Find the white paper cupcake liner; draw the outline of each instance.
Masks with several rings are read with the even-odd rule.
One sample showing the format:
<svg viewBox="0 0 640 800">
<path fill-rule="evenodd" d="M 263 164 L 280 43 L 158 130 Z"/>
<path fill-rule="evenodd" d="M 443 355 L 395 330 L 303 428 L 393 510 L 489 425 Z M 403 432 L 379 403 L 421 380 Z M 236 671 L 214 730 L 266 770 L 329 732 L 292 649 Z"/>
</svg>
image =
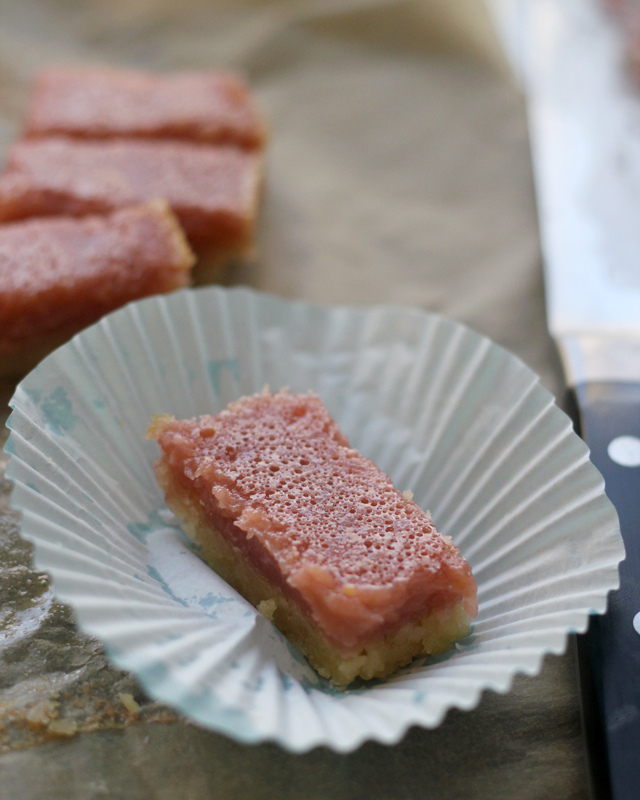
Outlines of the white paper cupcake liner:
<svg viewBox="0 0 640 800">
<path fill-rule="evenodd" d="M 272 740 L 295 752 L 322 744 L 344 753 L 369 740 L 397 742 L 411 725 L 437 727 L 449 708 L 475 708 L 483 690 L 507 691 L 516 672 L 537 673 L 545 653 L 563 652 L 569 632 L 585 630 L 589 613 L 605 610 L 607 592 L 618 585 L 617 565 L 624 555 L 616 513 L 603 492 L 603 482 L 567 419 L 524 364 L 501 348 L 451 320 L 405 308 L 325 308 L 281 300 L 249 290 L 212 287 L 144 300 L 110 315 L 47 358 L 19 385 L 11 405 L 8 476 L 15 482 L 12 504 L 22 513 L 22 535 L 34 543 L 36 566 L 50 574 L 58 597 L 72 606 L 83 629 L 101 638 L 117 666 L 134 672 L 149 693 L 201 724 L 245 742 Z M 217 412 L 235 398 L 261 390 L 265 386 L 319 394 L 355 447 L 378 463 L 400 490 L 411 489 L 418 504 L 431 511 L 438 529 L 451 535 L 472 566 L 478 585 L 479 613 L 471 635 L 443 657 L 418 660 L 389 679 L 339 691 L 317 676 L 280 633 L 202 562 L 166 507 L 152 471 L 158 445 L 143 438 L 152 414 L 167 412 L 179 418 Z"/>
</svg>

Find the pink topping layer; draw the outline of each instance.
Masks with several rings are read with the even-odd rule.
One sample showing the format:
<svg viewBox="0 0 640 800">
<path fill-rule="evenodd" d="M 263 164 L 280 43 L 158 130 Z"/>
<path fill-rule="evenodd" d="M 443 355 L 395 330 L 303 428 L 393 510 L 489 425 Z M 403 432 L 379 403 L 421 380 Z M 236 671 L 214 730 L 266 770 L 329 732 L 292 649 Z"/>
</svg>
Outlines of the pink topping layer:
<svg viewBox="0 0 640 800">
<path fill-rule="evenodd" d="M 234 75 L 208 72 L 188 72 L 164 75 L 108 68 L 48 68 L 37 77 L 25 133 L 30 136 L 65 135 L 88 138 L 134 137 L 151 138 L 171 138 L 255 148 L 264 144 L 265 132 L 263 123 L 244 82 Z"/>
<path fill-rule="evenodd" d="M 10 150 L 5 172 L 0 178 L 0 221 L 11 221 L 36 216 L 66 215 L 75 216 L 107 212 L 161 198 L 167 201 L 179 219 L 191 243 L 228 249 L 246 247 L 251 241 L 261 180 L 261 160 L 259 156 L 233 147 L 218 147 L 174 141 L 120 140 L 90 141 L 53 137 L 19 141 Z"/>
<path fill-rule="evenodd" d="M 125 303 L 152 294 L 170 291 L 188 285 L 193 258 L 175 218 L 165 204 L 159 202 L 120 211 L 105 217 L 37 219 L 0 226 L 0 356 L 19 350 L 47 335 L 71 328 L 78 330 Z"/>
<path fill-rule="evenodd" d="M 475 583 L 469 566 L 449 539 L 441 535 L 421 509 L 397 491 L 388 477 L 372 462 L 352 449 L 318 397 L 312 394 L 296 396 L 283 392 L 273 395 L 265 393 L 241 399 L 215 417 L 163 422 L 155 431 L 174 480 L 202 501 L 209 519 L 255 567 L 297 601 L 333 643 L 347 653 L 435 608 L 449 607 L 461 602 L 471 618 L 477 611 Z"/>
</svg>

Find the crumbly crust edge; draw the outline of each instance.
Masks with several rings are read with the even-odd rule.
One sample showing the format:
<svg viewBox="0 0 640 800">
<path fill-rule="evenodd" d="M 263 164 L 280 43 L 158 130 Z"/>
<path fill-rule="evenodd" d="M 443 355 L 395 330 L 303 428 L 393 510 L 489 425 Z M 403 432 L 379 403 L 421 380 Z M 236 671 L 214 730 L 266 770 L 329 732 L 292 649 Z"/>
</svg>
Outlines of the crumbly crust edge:
<svg viewBox="0 0 640 800">
<path fill-rule="evenodd" d="M 299 606 L 245 561 L 242 556 L 207 519 L 197 498 L 191 496 L 173 480 L 167 463 L 162 457 L 155 465 L 156 477 L 165 494 L 167 505 L 180 520 L 187 535 L 201 547 L 204 560 L 225 580 L 253 605 L 273 622 L 279 629 L 305 656 L 318 673 L 338 686 L 346 686 L 359 677 L 366 680 L 385 678 L 418 656 L 436 655 L 448 651 L 456 641 L 468 634 L 471 626 L 469 617 L 462 606 L 462 601 L 452 607 L 434 610 L 386 635 L 363 644 L 358 653 L 345 655 L 331 643 Z"/>
</svg>

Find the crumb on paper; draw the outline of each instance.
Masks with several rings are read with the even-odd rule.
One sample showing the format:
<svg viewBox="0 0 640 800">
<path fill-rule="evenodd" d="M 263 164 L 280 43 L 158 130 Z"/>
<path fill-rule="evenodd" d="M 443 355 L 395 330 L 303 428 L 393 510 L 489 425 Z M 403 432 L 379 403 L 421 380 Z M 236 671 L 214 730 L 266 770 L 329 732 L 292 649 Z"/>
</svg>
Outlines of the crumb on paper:
<svg viewBox="0 0 640 800">
<path fill-rule="evenodd" d="M 71 737 L 77 734 L 79 729 L 78 723 L 73 719 L 57 719 L 48 724 L 48 733 L 53 736 L 58 737 Z"/>
<path fill-rule="evenodd" d="M 28 710 L 25 716 L 25 720 L 29 728 L 34 731 L 38 731 L 44 728 L 48 728 L 58 715 L 57 704 L 49 700 L 45 700 L 36 703 Z"/>
<path fill-rule="evenodd" d="M 140 711 L 140 707 L 134 698 L 132 694 L 128 693 L 119 693 L 119 699 L 121 703 L 129 713 L 133 715 L 137 715 Z"/>
</svg>

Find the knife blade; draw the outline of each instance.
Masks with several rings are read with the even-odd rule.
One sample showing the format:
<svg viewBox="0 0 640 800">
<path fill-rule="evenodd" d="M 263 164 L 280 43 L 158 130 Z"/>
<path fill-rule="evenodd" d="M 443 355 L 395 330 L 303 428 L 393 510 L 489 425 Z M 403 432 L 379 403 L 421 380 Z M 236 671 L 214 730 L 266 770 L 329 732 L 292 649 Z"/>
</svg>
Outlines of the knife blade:
<svg viewBox="0 0 640 800">
<path fill-rule="evenodd" d="M 588 632 L 577 640 L 593 796 L 629 800 L 640 797 L 640 87 L 634 86 L 625 67 L 621 31 L 598 0 L 525 0 L 518 4 L 522 62 L 543 253 L 549 329 L 559 349 L 567 381 L 577 403 L 579 428 L 591 450 L 591 459 L 605 479 L 605 490 L 618 511 L 627 558 L 620 564 L 620 588 L 610 596 L 606 615 L 592 618 Z"/>
</svg>

